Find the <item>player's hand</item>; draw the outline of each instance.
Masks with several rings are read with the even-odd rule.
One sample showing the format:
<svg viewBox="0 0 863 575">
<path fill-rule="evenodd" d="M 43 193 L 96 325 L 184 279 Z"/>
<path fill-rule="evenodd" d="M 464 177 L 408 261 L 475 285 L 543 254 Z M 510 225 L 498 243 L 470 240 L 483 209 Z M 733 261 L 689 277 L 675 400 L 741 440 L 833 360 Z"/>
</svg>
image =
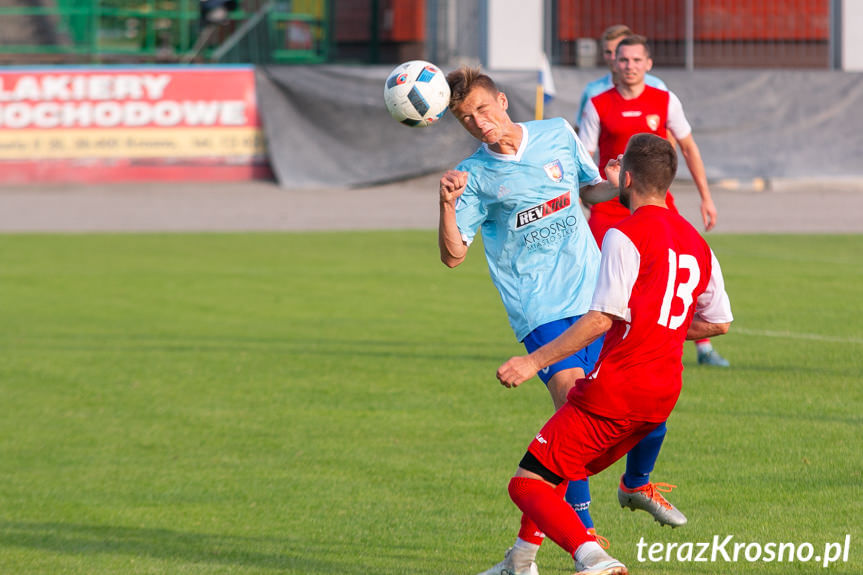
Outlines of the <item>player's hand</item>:
<svg viewBox="0 0 863 575">
<path fill-rule="evenodd" d="M 616 188 L 619 186 L 619 180 L 621 169 L 622 155 L 620 155 L 615 159 L 610 159 L 604 169 L 606 175 L 606 179 L 609 183 L 611 185 Z"/>
<path fill-rule="evenodd" d="M 499 367 L 496 375 L 502 385 L 508 388 L 514 388 L 536 375 L 539 369 L 530 355 L 513 357 Z"/>
<path fill-rule="evenodd" d="M 709 197 L 702 200 L 701 207 L 701 213 L 706 231 L 710 231 L 715 227 L 717 219 L 717 212 L 713 199 Z"/>
<path fill-rule="evenodd" d="M 441 177 L 439 190 L 441 203 L 449 203 L 454 204 L 458 197 L 462 195 L 467 184 L 468 178 L 468 172 L 453 170 L 449 170 Z"/>
</svg>

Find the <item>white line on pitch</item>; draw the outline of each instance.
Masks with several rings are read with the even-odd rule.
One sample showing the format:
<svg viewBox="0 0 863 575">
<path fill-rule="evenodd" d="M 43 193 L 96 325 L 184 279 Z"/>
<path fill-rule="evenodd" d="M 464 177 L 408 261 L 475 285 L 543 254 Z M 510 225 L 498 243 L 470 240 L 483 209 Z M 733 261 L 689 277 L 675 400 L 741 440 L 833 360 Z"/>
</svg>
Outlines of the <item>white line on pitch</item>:
<svg viewBox="0 0 863 575">
<path fill-rule="evenodd" d="M 851 337 L 825 336 L 827 335 L 802 333 L 783 331 L 761 330 L 755 330 L 744 328 L 737 328 L 732 326 L 730 333 L 739 333 L 745 335 L 750 335 L 766 337 L 774 337 L 794 339 L 819 341 L 837 343 L 863 344 L 863 339 Z"/>
</svg>

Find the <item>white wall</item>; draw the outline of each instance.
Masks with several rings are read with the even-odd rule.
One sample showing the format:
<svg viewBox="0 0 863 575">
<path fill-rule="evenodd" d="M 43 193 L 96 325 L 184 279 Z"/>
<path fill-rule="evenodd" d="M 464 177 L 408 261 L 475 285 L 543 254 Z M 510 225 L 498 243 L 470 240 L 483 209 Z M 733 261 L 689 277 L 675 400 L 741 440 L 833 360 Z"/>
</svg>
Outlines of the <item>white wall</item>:
<svg viewBox="0 0 863 575">
<path fill-rule="evenodd" d="M 544 23 L 543 18 L 543 0 L 487 0 L 487 47 L 485 67 L 490 70 L 537 70 L 542 60 Z"/>
<path fill-rule="evenodd" d="M 843 0 L 841 11 L 841 39 L 842 69 L 848 71 L 863 71 L 863 35 L 859 34 L 863 24 L 863 3 L 859 0 Z"/>
</svg>

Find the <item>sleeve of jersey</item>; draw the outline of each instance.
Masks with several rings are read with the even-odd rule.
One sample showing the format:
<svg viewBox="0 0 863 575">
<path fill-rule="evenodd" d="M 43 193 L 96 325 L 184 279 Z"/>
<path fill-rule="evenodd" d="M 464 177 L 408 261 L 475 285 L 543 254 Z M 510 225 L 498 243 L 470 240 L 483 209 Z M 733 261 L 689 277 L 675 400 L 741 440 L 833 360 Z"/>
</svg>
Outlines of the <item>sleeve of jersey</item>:
<svg viewBox="0 0 863 575">
<path fill-rule="evenodd" d="M 587 103 L 589 99 L 588 95 L 589 96 L 587 88 L 582 92 L 581 96 L 578 110 L 574 120 L 573 124 L 581 129 L 581 120 Z"/>
<path fill-rule="evenodd" d="M 711 249 L 712 273 L 706 289 L 698 298 L 696 304 L 696 314 L 700 319 L 712 323 L 730 323 L 733 319 L 729 298 L 724 285 L 724 280 L 719 263 Z"/>
<path fill-rule="evenodd" d="M 463 241 L 468 245 L 471 244 L 479 228 L 486 218 L 486 210 L 479 196 L 472 188 L 469 184 L 463 193 L 458 199 L 456 203 L 456 222 Z"/>
<path fill-rule="evenodd" d="M 667 122 L 667 126 L 676 140 L 683 139 L 690 135 L 692 131 L 691 127 L 684 113 L 681 101 L 673 92 L 669 92 L 669 102 Z"/>
<path fill-rule="evenodd" d="M 611 228 L 605 235 L 602 244 L 602 252 L 598 279 L 590 309 L 626 319 L 631 293 L 637 279 L 640 267 L 640 255 L 637 248 L 624 233 L 615 228 Z"/>
<path fill-rule="evenodd" d="M 577 175 L 579 187 L 598 184 L 603 181 L 598 168 L 572 127 L 569 123 L 564 121 L 574 141 L 575 149 L 575 160 L 578 171 Z"/>
<path fill-rule="evenodd" d="M 586 105 L 579 124 L 579 138 L 588 151 L 595 151 L 598 149 L 599 129 L 599 117 L 596 109 L 591 99 Z"/>
</svg>

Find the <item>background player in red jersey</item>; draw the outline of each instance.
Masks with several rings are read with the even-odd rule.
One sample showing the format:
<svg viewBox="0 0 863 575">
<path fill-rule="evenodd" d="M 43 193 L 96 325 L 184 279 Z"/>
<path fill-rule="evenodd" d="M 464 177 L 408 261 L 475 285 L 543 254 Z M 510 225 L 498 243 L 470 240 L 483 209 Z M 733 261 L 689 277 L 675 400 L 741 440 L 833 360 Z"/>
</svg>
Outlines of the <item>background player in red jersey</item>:
<svg viewBox="0 0 863 575">
<path fill-rule="evenodd" d="M 583 90 L 578 109 L 574 121 L 578 132 L 580 128 L 580 124 L 583 113 L 588 101 L 597 95 L 606 91 L 617 84 L 616 51 L 617 46 L 623 38 L 633 35 L 634 33 L 627 25 L 618 24 L 607 27 L 598 41 L 602 50 L 603 60 L 608 68 L 609 73 L 587 84 Z M 668 90 L 666 84 L 659 78 L 646 72 L 645 77 L 645 84 L 664 90 Z"/>
<path fill-rule="evenodd" d="M 586 378 L 578 380 L 568 395 L 567 403 L 549 420 L 531 444 L 508 488 L 514 503 L 552 539 L 573 556 L 577 572 L 587 575 L 626 574 L 626 566 L 608 555 L 585 530 L 577 515 L 555 490 L 564 480 L 579 480 L 603 470 L 617 460 L 670 415 L 679 395 L 682 382 L 682 350 L 684 340 L 726 333 L 733 318 L 718 261 L 700 234 L 681 216 L 666 206 L 666 192 L 676 172 L 677 158 L 672 145 L 664 139 L 651 134 L 633 135 L 620 162 L 609 162 L 606 172 L 619 171 L 620 200 L 633 214 L 611 228 L 603 240 L 600 276 L 589 312 L 562 335 L 528 355 L 509 359 L 497 372 L 498 379 L 507 387 L 516 386 L 534 376 L 539 369 L 584 347 L 605 333 L 604 344 L 595 368 Z"/>
<path fill-rule="evenodd" d="M 706 177 L 703 161 L 678 97 L 672 92 L 648 86 L 645 80 L 646 73 L 653 67 L 646 36 L 632 35 L 624 38 L 618 43 L 615 62 L 618 83 L 608 90 L 590 99 L 580 120 L 580 138 L 590 153 L 599 152 L 599 166 L 602 170 L 607 162 L 622 154 L 630 137 L 637 133 L 652 133 L 664 137 L 669 130 L 677 141 L 701 198 L 701 213 L 707 232 L 715 226 L 717 215 Z M 601 244 L 605 231 L 630 213 L 615 199 L 594 205 L 591 209 L 590 225 L 598 244 Z M 674 208 L 673 197 L 669 194 L 669 206 Z"/>
<path fill-rule="evenodd" d="M 652 65 L 647 39 L 639 34 L 623 38 L 617 45 L 615 64 L 617 71 L 617 84 L 612 88 L 590 99 L 582 115 L 580 137 L 590 153 L 599 152 L 599 166 L 602 170 L 606 163 L 622 154 L 631 135 L 646 132 L 666 137 L 670 134 L 678 143 L 701 198 L 701 214 L 707 232 L 715 226 L 717 213 L 706 178 L 703 161 L 679 99 L 673 92 L 660 90 L 647 84 L 646 75 Z M 599 246 L 607 228 L 629 214 L 617 199 L 591 206 L 589 225 Z M 698 362 L 705 365 L 728 367 L 728 363 L 712 346 L 708 338 L 696 342 Z M 669 207 L 676 210 L 673 197 L 669 192 L 668 197 Z"/>
</svg>

